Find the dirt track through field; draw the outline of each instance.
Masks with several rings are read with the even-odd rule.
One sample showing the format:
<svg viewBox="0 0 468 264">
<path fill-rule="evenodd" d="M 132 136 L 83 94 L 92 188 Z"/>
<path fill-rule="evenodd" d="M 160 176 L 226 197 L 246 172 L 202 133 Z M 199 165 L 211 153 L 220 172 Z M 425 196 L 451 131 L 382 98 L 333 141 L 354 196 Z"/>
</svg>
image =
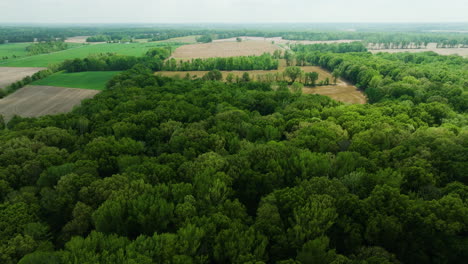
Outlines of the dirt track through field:
<svg viewBox="0 0 468 264">
<path fill-rule="evenodd" d="M 32 76 L 35 73 L 42 70 L 46 69 L 47 68 L 29 67 L 0 67 L 0 89 L 2 89 L 8 86 L 17 81 L 19 81 L 28 76 Z"/>
<path fill-rule="evenodd" d="M 10 119 L 15 115 L 18 115 L 24 117 L 35 117 L 52 114 L 65 113 L 71 111 L 76 106 L 80 104 L 83 99 L 91 98 L 101 91 L 94 90 L 45 86 L 27 86 L 20 89 L 14 93 L 0 100 L 0 114 L 4 116 L 6 121 Z"/>
<path fill-rule="evenodd" d="M 260 55 L 264 53 L 273 53 L 275 50 L 280 49 L 277 45 L 274 45 L 268 42 L 260 41 L 248 41 L 244 42 L 216 42 L 200 44 L 185 45 L 180 47 L 176 49 L 172 56 L 174 58 L 184 59 L 199 58 L 226 57 Z"/>
</svg>

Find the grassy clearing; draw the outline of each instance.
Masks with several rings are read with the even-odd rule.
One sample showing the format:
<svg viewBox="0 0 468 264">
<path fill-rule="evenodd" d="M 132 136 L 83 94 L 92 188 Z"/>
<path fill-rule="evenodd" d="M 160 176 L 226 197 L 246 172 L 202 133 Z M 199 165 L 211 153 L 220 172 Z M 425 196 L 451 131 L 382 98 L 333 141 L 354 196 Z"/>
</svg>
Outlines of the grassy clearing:
<svg viewBox="0 0 468 264">
<path fill-rule="evenodd" d="M 77 88 L 97 90 L 101 90 L 105 89 L 106 83 L 114 76 L 120 72 L 116 71 L 103 71 L 101 72 L 88 72 L 70 73 L 66 73 L 62 72 L 56 73 L 46 78 L 32 83 L 34 85 L 52 86 L 59 87 Z"/>
<path fill-rule="evenodd" d="M 141 56 L 147 51 L 152 48 L 155 47 L 167 46 L 167 43 L 132 43 L 128 44 L 110 43 L 106 43 L 104 44 L 86 45 L 76 44 L 77 46 L 66 50 L 48 54 L 44 54 L 33 56 L 10 60 L 3 62 L 0 61 L 0 66 L 11 67 L 46 67 L 52 64 L 63 62 L 68 59 L 83 58 L 93 54 L 106 53 L 116 53 L 122 55 Z"/>
</svg>

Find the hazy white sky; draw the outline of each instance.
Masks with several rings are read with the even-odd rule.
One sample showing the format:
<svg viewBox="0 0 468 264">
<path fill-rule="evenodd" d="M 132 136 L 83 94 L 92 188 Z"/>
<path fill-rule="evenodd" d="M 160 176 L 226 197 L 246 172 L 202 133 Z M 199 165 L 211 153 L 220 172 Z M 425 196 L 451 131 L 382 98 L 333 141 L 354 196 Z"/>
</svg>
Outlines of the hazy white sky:
<svg viewBox="0 0 468 264">
<path fill-rule="evenodd" d="M 468 0 L 0 0 L 0 22 L 9 22 L 13 23 L 32 22 L 53 23 L 57 22 L 76 23 L 126 23 L 131 22 L 154 23 L 178 23 L 223 22 L 227 23 L 312 22 L 468 22 Z"/>
</svg>

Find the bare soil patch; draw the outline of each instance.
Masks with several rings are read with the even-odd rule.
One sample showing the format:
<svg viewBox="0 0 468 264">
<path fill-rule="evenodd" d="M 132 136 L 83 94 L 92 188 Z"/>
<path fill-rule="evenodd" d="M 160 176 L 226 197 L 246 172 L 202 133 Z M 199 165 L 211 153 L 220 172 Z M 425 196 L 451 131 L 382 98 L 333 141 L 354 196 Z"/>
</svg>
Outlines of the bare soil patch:
<svg viewBox="0 0 468 264">
<path fill-rule="evenodd" d="M 195 44 L 182 46 L 176 49 L 172 56 L 174 58 L 184 59 L 199 58 L 226 57 L 260 55 L 264 53 L 273 53 L 275 50 L 280 49 L 279 47 L 270 43 L 262 41 L 247 41 L 245 42 L 216 42 L 201 44 Z"/>
<path fill-rule="evenodd" d="M 384 52 L 392 53 L 405 52 L 412 52 L 410 53 L 423 52 L 432 51 L 441 55 L 454 55 L 454 54 L 466 57 L 468 57 L 468 48 L 437 48 L 437 44 L 435 43 L 429 43 L 426 48 L 414 49 L 376 49 L 368 50 L 371 52 L 375 54 L 375 53 Z"/>
<path fill-rule="evenodd" d="M 86 41 L 88 37 L 91 37 L 89 36 L 74 36 L 76 37 L 71 37 L 66 39 L 65 42 L 68 43 L 87 43 Z"/>
<path fill-rule="evenodd" d="M 44 70 L 47 68 L 33 67 L 0 67 L 0 89 L 3 89 L 8 86 L 15 82 L 23 79 L 24 78 L 42 70 Z"/>
<path fill-rule="evenodd" d="M 0 100 L 0 114 L 4 116 L 6 120 L 10 120 L 15 114 L 23 117 L 34 117 L 69 112 L 76 106 L 80 104 L 83 99 L 91 98 L 101 91 L 94 90 L 45 86 L 34 86 L 30 85 L 20 89 L 14 93 Z"/>
<path fill-rule="evenodd" d="M 367 100 L 366 96 L 356 87 L 348 83 L 344 79 L 339 79 L 335 85 L 309 87 L 305 87 L 302 91 L 306 94 L 319 94 L 328 96 L 338 101 L 353 104 L 365 104 Z M 209 71 L 161 71 L 154 74 L 170 77 L 176 77 L 183 78 L 188 74 L 193 78 L 202 77 Z M 319 76 L 318 82 L 325 80 L 327 77 L 332 83 L 333 79 L 331 73 L 317 66 L 305 66 L 300 68 L 305 72 L 317 72 Z M 258 80 L 268 74 L 275 74 L 278 72 L 283 72 L 283 66 L 278 70 L 264 71 L 260 70 L 248 71 L 249 75 L 252 80 Z M 247 71 L 221 71 L 224 81 L 230 72 L 236 77 L 240 77 Z"/>
</svg>

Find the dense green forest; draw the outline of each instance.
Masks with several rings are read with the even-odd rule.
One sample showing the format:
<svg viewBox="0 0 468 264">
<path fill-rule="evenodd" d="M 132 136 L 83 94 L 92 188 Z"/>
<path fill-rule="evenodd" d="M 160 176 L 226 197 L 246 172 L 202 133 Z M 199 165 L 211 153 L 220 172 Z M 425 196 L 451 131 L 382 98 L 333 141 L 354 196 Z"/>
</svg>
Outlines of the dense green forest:
<svg viewBox="0 0 468 264">
<path fill-rule="evenodd" d="M 214 81 L 203 78 L 191 80 L 154 76 L 154 69 L 170 56 L 170 51 L 163 48 L 150 50 L 145 56 L 125 65 L 132 68 L 114 77 L 103 92 L 70 113 L 38 118 L 14 118 L 0 124 L 0 263 L 284 263 L 463 263 L 468 256 L 468 138 L 466 104 L 466 59 L 456 56 L 440 56 L 432 53 L 412 54 L 371 54 L 367 52 L 334 53 L 352 51 L 358 46 L 351 44 L 346 47 L 342 45 L 297 47 L 295 57 L 304 58 L 303 64 L 320 65 L 355 83 L 368 94 L 371 105 L 344 105 L 324 96 L 291 92 L 286 83 L 244 81 L 235 83 Z M 79 71 L 99 66 L 105 69 L 125 57 L 108 54 L 76 61 L 68 61 L 63 65 L 81 65 Z M 288 67 L 292 75 L 298 67 Z"/>
</svg>

